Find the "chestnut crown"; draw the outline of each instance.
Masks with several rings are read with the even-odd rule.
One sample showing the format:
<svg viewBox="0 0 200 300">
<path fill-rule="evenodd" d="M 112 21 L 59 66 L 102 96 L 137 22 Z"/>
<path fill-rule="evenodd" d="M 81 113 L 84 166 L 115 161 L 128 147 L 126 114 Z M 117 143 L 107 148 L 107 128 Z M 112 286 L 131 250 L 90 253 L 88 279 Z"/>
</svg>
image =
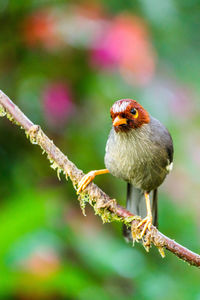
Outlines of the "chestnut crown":
<svg viewBox="0 0 200 300">
<path fill-rule="evenodd" d="M 131 129 L 136 129 L 140 127 L 144 124 L 146 124 L 150 122 L 150 118 L 148 113 L 137 101 L 130 99 L 122 99 L 117 101 L 116 101 L 111 108 L 110 111 L 111 116 L 113 125 L 115 130 L 118 131 L 126 131 Z"/>
</svg>

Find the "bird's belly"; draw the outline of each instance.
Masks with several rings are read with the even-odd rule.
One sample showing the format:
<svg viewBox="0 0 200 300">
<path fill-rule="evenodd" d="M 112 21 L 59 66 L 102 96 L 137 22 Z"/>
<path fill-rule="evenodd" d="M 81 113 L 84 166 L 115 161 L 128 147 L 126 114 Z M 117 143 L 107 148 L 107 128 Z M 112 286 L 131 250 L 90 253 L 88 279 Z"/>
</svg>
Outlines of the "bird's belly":
<svg viewBox="0 0 200 300">
<path fill-rule="evenodd" d="M 137 188 L 149 191 L 154 189 L 158 187 L 164 180 L 167 174 L 167 171 L 165 167 L 163 167 L 163 163 L 158 160 L 158 158 L 154 152 L 152 152 L 152 156 L 141 151 L 136 151 L 131 144 L 131 148 L 126 143 L 126 147 L 121 146 L 119 147 L 113 147 L 109 144 L 106 150 L 105 161 L 106 168 L 108 169 L 111 174 L 126 181 L 130 183 Z"/>
</svg>

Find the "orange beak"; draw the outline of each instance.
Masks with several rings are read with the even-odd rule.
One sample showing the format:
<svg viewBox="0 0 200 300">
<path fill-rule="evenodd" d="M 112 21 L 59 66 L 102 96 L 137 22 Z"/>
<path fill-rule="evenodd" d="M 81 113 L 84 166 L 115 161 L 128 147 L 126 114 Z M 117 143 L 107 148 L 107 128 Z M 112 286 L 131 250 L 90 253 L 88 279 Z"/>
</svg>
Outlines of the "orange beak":
<svg viewBox="0 0 200 300">
<path fill-rule="evenodd" d="M 127 119 L 125 118 L 123 118 L 119 116 L 118 116 L 114 119 L 113 124 L 113 126 L 119 126 L 120 125 L 127 124 Z"/>
</svg>

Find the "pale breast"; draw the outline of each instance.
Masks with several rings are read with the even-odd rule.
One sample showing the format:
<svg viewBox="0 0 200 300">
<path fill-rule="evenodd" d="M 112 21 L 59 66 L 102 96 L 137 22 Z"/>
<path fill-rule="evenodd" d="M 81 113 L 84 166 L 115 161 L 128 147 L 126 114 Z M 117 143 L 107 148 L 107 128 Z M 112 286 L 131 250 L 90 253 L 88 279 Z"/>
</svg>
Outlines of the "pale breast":
<svg viewBox="0 0 200 300">
<path fill-rule="evenodd" d="M 106 145 L 105 164 L 111 174 L 128 182 L 132 184 L 136 187 L 145 190 L 151 190 L 156 188 L 162 183 L 166 176 L 169 171 L 165 167 L 169 164 L 166 150 L 161 147 L 158 142 L 151 139 L 151 132 L 149 131 L 149 127 L 144 125 L 142 128 L 133 131 L 116 133 L 114 129 L 111 130 L 109 138 Z"/>
</svg>

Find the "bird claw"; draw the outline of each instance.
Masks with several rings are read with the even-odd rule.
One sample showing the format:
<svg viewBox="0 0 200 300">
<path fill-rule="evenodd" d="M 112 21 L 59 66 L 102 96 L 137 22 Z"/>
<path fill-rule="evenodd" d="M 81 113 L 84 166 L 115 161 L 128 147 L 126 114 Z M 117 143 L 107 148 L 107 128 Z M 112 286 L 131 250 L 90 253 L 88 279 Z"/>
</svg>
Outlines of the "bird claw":
<svg viewBox="0 0 200 300">
<path fill-rule="evenodd" d="M 146 230 L 149 229 L 147 230 L 151 231 L 152 221 L 152 217 L 150 216 L 145 217 L 138 225 L 137 228 L 141 227 L 144 223 L 145 224 L 143 229 L 140 235 L 140 239 L 142 239 L 145 234 Z"/>
<path fill-rule="evenodd" d="M 79 193 L 84 190 L 95 177 L 95 173 L 96 172 L 92 171 L 90 172 L 84 176 L 83 176 L 78 185 L 78 187 L 77 192 Z"/>
</svg>

